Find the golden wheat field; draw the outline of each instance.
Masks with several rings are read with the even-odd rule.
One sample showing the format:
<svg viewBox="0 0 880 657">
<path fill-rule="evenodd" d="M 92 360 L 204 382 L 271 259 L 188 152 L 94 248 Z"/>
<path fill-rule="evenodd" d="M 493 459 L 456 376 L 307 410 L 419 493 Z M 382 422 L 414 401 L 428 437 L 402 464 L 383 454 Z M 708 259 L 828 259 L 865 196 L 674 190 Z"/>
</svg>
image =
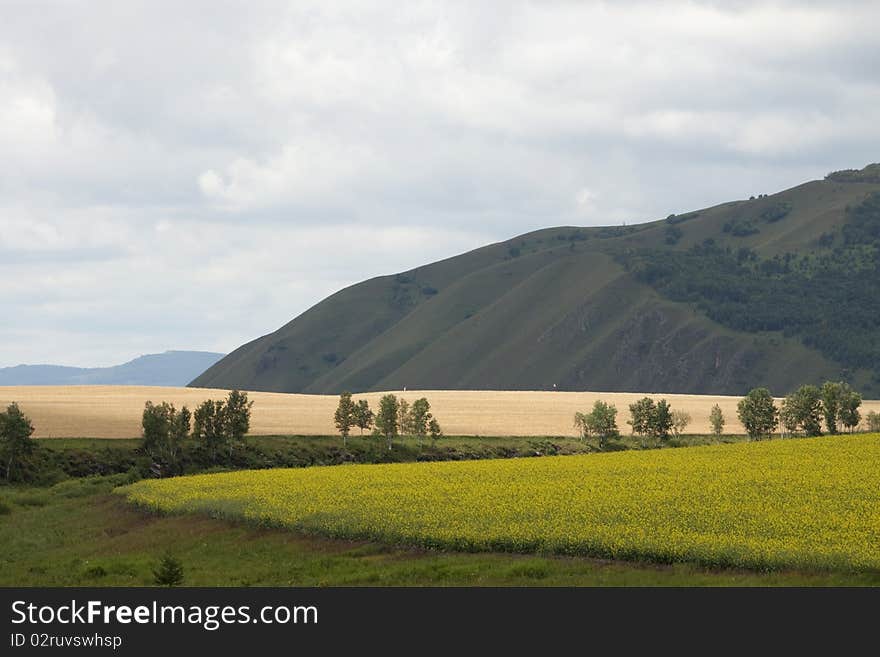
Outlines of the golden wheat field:
<svg viewBox="0 0 880 657">
<path fill-rule="evenodd" d="M 33 421 L 37 438 L 80 437 L 107 438 L 139 437 L 141 416 L 145 401 L 167 401 L 193 407 L 203 400 L 224 398 L 226 391 L 213 389 L 124 386 L 18 386 L 0 388 L 0 406 L 16 401 Z M 427 397 L 445 433 L 451 435 L 509 436 L 538 435 L 575 435 L 572 420 L 574 412 L 588 410 L 597 398 L 615 404 L 618 409 L 618 424 L 623 432 L 627 431 L 628 405 L 646 393 L 482 391 L 396 391 L 398 395 L 410 401 L 422 396 Z M 255 402 L 252 410 L 251 435 L 297 434 L 304 435 L 335 435 L 332 416 L 338 400 L 336 396 L 249 392 L 249 398 Z M 689 412 L 693 419 L 686 433 L 710 433 L 708 418 L 712 406 L 717 403 L 726 417 L 725 433 L 744 433 L 735 415 L 739 397 L 650 393 L 655 398 L 665 397 L 674 408 Z M 367 400 L 375 409 L 383 392 L 355 395 Z M 863 414 L 870 410 L 880 411 L 880 402 L 868 401 L 863 404 Z"/>
<path fill-rule="evenodd" d="M 247 471 L 140 481 L 120 490 L 131 501 L 163 512 L 187 511 L 234 517 L 338 537 L 361 538 L 450 549 L 535 551 L 753 567 L 880 569 L 880 434 L 865 434 L 593 455 L 481 461 L 329 466 L 312 468 Z"/>
</svg>

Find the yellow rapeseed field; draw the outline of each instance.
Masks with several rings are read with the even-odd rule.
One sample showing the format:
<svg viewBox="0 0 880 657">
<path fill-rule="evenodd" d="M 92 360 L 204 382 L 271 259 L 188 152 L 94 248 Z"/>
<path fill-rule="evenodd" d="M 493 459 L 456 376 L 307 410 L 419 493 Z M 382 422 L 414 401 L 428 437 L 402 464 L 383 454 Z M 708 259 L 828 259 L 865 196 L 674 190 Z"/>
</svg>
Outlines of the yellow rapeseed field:
<svg viewBox="0 0 880 657">
<path fill-rule="evenodd" d="M 536 551 L 664 561 L 686 561 L 757 568 L 771 567 L 880 569 L 880 435 L 872 434 L 561 457 L 483 461 L 337 466 L 224 473 L 139 482 L 119 490 L 135 503 L 166 512 L 188 511 L 235 517 L 338 537 L 366 538 L 446 549 Z"/>
</svg>

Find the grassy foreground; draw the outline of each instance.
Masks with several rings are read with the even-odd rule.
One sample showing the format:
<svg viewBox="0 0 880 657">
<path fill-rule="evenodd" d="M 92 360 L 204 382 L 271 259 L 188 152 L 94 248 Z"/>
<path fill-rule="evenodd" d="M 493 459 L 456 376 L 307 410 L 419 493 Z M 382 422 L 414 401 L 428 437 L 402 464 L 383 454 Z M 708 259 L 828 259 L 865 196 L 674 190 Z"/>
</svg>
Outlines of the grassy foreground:
<svg viewBox="0 0 880 657">
<path fill-rule="evenodd" d="M 364 541 L 335 540 L 198 515 L 159 515 L 142 512 L 109 491 L 124 480 L 121 475 L 67 481 L 48 489 L 31 487 L 0 490 L 4 513 L 0 513 L 0 586 L 143 586 L 152 584 L 152 570 L 167 550 L 183 563 L 186 585 L 225 586 L 457 585 L 640 586 L 880 585 L 880 573 L 810 572 L 783 571 L 759 573 L 733 569 L 713 570 L 686 563 L 668 566 L 604 561 L 581 557 L 528 556 L 505 553 L 458 553 L 404 548 Z"/>
<path fill-rule="evenodd" d="M 307 533 L 444 549 L 557 553 L 767 569 L 880 571 L 880 470 L 880 438 L 877 434 L 701 447 L 682 450 L 627 451 L 615 454 L 452 463 L 399 464 L 237 472 L 138 482 L 121 490 L 129 500 L 146 507 L 168 512 L 190 511 L 279 525 Z"/>
</svg>

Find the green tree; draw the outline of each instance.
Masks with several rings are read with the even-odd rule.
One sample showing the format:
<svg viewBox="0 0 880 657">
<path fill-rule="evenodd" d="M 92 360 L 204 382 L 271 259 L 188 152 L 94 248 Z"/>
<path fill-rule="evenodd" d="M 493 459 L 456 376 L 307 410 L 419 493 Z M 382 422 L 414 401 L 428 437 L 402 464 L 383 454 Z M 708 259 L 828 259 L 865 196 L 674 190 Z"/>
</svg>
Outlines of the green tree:
<svg viewBox="0 0 880 657">
<path fill-rule="evenodd" d="M 851 434 L 859 424 L 861 420 L 861 414 L 859 408 L 862 402 L 862 395 L 845 384 L 845 388 L 841 397 L 841 403 L 839 415 L 840 422 Z"/>
<path fill-rule="evenodd" d="M 649 431 L 653 438 L 664 440 L 668 438 L 674 422 L 671 407 L 665 399 L 661 399 L 656 405 L 653 413 L 649 419 Z"/>
<path fill-rule="evenodd" d="M 719 405 L 715 404 L 711 410 L 709 419 L 713 434 L 717 436 L 721 435 L 725 424 L 725 420 L 721 409 Z"/>
<path fill-rule="evenodd" d="M 656 406 L 653 400 L 647 396 L 629 406 L 631 420 L 627 423 L 631 425 L 633 433 L 643 437 L 650 433 L 650 427 L 651 419 L 654 415 L 656 411 Z"/>
<path fill-rule="evenodd" d="M 179 467 L 179 459 L 185 440 L 189 437 L 192 415 L 185 405 L 178 412 L 173 404 L 166 402 L 156 405 L 149 401 L 145 405 L 142 417 L 142 449 L 152 460 L 162 465 L 167 473 L 175 474 Z"/>
<path fill-rule="evenodd" d="M 0 414 L 0 454 L 4 467 L 4 477 L 6 481 L 12 481 L 17 475 L 21 475 L 21 468 L 27 457 L 33 453 L 35 445 L 31 437 L 34 431 L 33 425 L 28 417 L 22 412 L 17 403 L 14 402 L 7 407 L 6 411 Z"/>
<path fill-rule="evenodd" d="M 405 436 L 411 435 L 414 433 L 412 425 L 412 418 L 410 412 L 410 405 L 408 401 L 402 398 L 398 399 L 398 410 L 397 425 L 398 433 Z"/>
<path fill-rule="evenodd" d="M 165 451 L 165 457 L 171 466 L 174 472 L 178 472 L 180 456 L 186 441 L 190 434 L 192 415 L 188 408 L 184 405 L 179 411 L 175 412 L 172 405 L 172 411 L 167 444 Z"/>
<path fill-rule="evenodd" d="M 821 435 L 821 418 L 823 410 L 822 397 L 822 391 L 814 385 L 804 385 L 784 399 L 779 415 L 780 419 L 787 430 L 793 433 L 799 431 L 808 436 L 816 436 Z"/>
<path fill-rule="evenodd" d="M 869 432 L 880 432 L 880 413 L 873 411 L 869 411 L 866 416 L 866 420 Z"/>
<path fill-rule="evenodd" d="M 632 426 L 633 433 L 642 436 L 650 436 L 655 439 L 664 440 L 668 437 L 674 422 L 670 406 L 665 398 L 655 403 L 653 399 L 645 397 L 629 406 L 631 419 L 628 423 Z"/>
<path fill-rule="evenodd" d="M 619 437 L 619 432 L 616 422 L 617 410 L 615 406 L 597 399 L 590 413 L 575 413 L 575 426 L 579 428 L 584 439 L 593 436 L 598 439 L 600 447 L 604 447 L 609 439 Z"/>
<path fill-rule="evenodd" d="M 230 458 L 235 447 L 244 444 L 250 421 L 252 401 L 248 401 L 247 393 L 234 390 L 229 393 L 227 400 L 205 400 L 196 410 L 193 416 L 193 437 L 208 450 L 212 458 L 216 458 L 219 451 L 224 449 Z"/>
<path fill-rule="evenodd" d="M 439 423 L 436 418 L 432 416 L 428 422 L 428 431 L 432 441 L 432 445 L 436 446 L 437 439 L 441 438 L 443 434 Z"/>
<path fill-rule="evenodd" d="M 334 422 L 343 439 L 343 444 L 346 445 L 348 436 L 351 428 L 356 422 L 356 417 L 357 407 L 352 400 L 352 396 L 350 392 L 341 393 L 338 405 L 334 415 Z"/>
<path fill-rule="evenodd" d="M 593 408 L 588 417 L 588 422 L 592 434 L 598 438 L 600 446 L 604 447 L 609 439 L 620 437 L 616 421 L 617 412 L 617 408 L 612 404 L 607 403 L 600 400 L 595 400 Z"/>
<path fill-rule="evenodd" d="M 247 393 L 236 390 L 232 390 L 228 395 L 224 411 L 225 415 L 224 422 L 226 435 L 230 448 L 235 445 L 243 444 L 250 425 L 251 409 L 253 405 L 253 401 L 248 402 Z"/>
<path fill-rule="evenodd" d="M 737 405 L 737 415 L 752 440 L 759 440 L 765 437 L 769 437 L 778 425 L 778 412 L 772 396 L 767 388 L 753 388 Z"/>
<path fill-rule="evenodd" d="M 169 587 L 178 586 L 184 582 L 184 573 L 182 565 L 178 560 L 169 553 L 166 553 L 162 558 L 157 569 L 153 569 L 154 581 L 155 585 Z"/>
<path fill-rule="evenodd" d="M 692 420 L 692 416 L 685 411 L 678 410 L 676 411 L 672 411 L 672 427 L 674 435 L 677 437 L 681 436 Z"/>
<path fill-rule="evenodd" d="M 783 399 L 779 412 L 779 420 L 786 433 L 793 434 L 798 433 L 799 426 L 797 406 L 796 398 L 791 394 Z"/>
<path fill-rule="evenodd" d="M 193 438 L 205 447 L 212 459 L 216 459 L 218 452 L 225 445 L 226 437 L 224 425 L 225 421 L 224 402 L 219 400 L 206 400 L 196 408 L 193 418 Z"/>
<path fill-rule="evenodd" d="M 374 413 L 370 408 L 367 400 L 359 400 L 356 405 L 354 411 L 354 415 L 355 425 L 360 428 L 361 435 L 363 435 L 363 431 L 368 429 L 372 426 L 374 419 Z"/>
<path fill-rule="evenodd" d="M 428 424 L 432 416 L 430 412 L 430 405 L 427 399 L 423 397 L 413 402 L 409 412 L 409 421 L 412 432 L 420 441 L 425 438 L 428 432 Z"/>
<path fill-rule="evenodd" d="M 393 394 L 386 394 L 380 400 L 379 409 L 375 419 L 376 430 L 388 440 L 388 449 L 391 449 L 393 440 L 398 434 L 398 421 L 399 403 L 397 397 Z"/>
<path fill-rule="evenodd" d="M 144 452 L 154 460 L 158 459 L 170 431 L 170 406 L 165 402 L 157 406 L 150 401 L 146 401 L 142 417 L 142 439 L 141 446 Z"/>
<path fill-rule="evenodd" d="M 821 394 L 822 412 L 824 416 L 827 428 L 829 434 L 838 434 L 838 423 L 845 383 L 841 382 L 826 381 L 821 388 Z"/>
</svg>

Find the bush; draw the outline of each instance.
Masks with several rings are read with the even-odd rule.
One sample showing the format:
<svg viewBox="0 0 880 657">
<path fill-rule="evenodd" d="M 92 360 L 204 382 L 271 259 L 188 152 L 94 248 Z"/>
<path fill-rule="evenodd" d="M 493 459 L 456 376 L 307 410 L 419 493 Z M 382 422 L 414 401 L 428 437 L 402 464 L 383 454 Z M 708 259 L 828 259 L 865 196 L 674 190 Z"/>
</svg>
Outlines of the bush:
<svg viewBox="0 0 880 657">
<path fill-rule="evenodd" d="M 50 487 L 55 485 L 68 479 L 68 475 L 60 468 L 54 467 L 47 469 L 28 469 L 28 475 L 25 479 L 28 483 L 42 487 Z"/>
<path fill-rule="evenodd" d="M 679 241 L 683 235 L 682 229 L 677 226 L 671 225 L 666 228 L 665 233 L 665 240 L 666 244 L 673 245 Z"/>
<path fill-rule="evenodd" d="M 875 163 L 868 165 L 860 170 L 850 169 L 832 172 L 826 175 L 826 179 L 836 182 L 859 182 L 876 183 L 880 182 L 880 164 Z"/>
<path fill-rule="evenodd" d="M 46 506 L 49 502 L 48 494 L 40 492 L 42 493 L 28 493 L 20 495 L 15 498 L 15 502 L 20 506 L 28 506 L 39 507 Z"/>
<path fill-rule="evenodd" d="M 177 586 L 183 583 L 184 575 L 182 564 L 174 557 L 170 553 L 166 553 L 162 558 L 157 569 L 153 570 L 154 580 L 154 585 L 170 587 Z"/>
<path fill-rule="evenodd" d="M 134 471 L 129 473 L 121 473 L 105 476 L 92 476 L 67 480 L 52 486 L 50 490 L 53 495 L 68 498 L 84 497 L 100 493 L 106 493 L 119 486 L 133 483 L 141 478 L 139 472 Z"/>
<path fill-rule="evenodd" d="M 782 219 L 788 215 L 792 208 L 791 203 L 782 201 L 765 208 L 759 215 L 761 219 L 767 223 L 773 223 Z"/>
<path fill-rule="evenodd" d="M 759 233 L 759 229 L 755 227 L 753 222 L 750 220 L 737 219 L 726 222 L 723 226 L 723 232 L 728 233 L 736 237 L 744 237 Z"/>
<path fill-rule="evenodd" d="M 102 578 L 106 576 L 107 572 L 105 568 L 101 565 L 97 565 L 88 568 L 84 571 L 86 576 L 92 578 Z"/>
</svg>

